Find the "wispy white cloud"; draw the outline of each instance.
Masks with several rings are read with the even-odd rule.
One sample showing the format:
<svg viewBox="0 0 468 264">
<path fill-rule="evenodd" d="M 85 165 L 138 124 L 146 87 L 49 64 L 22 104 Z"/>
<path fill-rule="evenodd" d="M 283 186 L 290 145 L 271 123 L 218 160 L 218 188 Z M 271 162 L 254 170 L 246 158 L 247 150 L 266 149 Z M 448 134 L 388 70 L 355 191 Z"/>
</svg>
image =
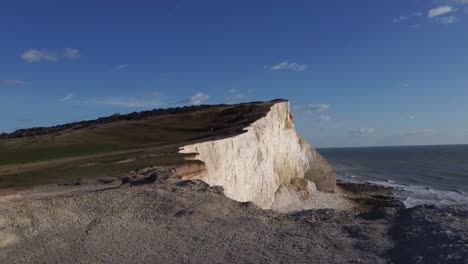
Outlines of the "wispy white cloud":
<svg viewBox="0 0 468 264">
<path fill-rule="evenodd" d="M 209 96 L 201 92 L 194 95 L 189 98 L 188 102 L 193 105 L 198 105 L 203 103 L 209 99 L 210 98 Z"/>
<path fill-rule="evenodd" d="M 269 66 L 265 66 L 265 68 L 275 71 L 296 71 L 296 72 L 300 71 L 304 71 L 307 69 L 307 65 L 305 64 L 290 63 L 287 61 L 285 61 L 278 64 Z"/>
<path fill-rule="evenodd" d="M 116 72 L 124 69 L 128 67 L 130 65 L 128 64 L 123 64 L 119 65 L 115 67 L 110 71 L 112 72 Z"/>
<path fill-rule="evenodd" d="M 433 20 L 445 25 L 456 23 L 459 19 L 453 14 L 460 10 L 461 5 L 468 4 L 468 0 L 434 0 L 435 3 L 443 4 L 430 9 L 427 12 L 426 18 L 429 20 Z M 414 12 L 410 14 L 404 14 L 393 18 L 393 23 L 397 23 L 408 22 L 410 29 L 416 29 L 421 27 L 421 20 L 424 16 L 424 12 Z M 419 21 L 414 20 L 418 19 Z"/>
<path fill-rule="evenodd" d="M 45 50 L 31 49 L 29 50 L 24 52 L 21 56 L 22 59 L 27 62 L 30 63 L 38 62 L 43 61 L 47 61 L 54 62 L 58 61 L 58 57 L 56 53 Z"/>
<path fill-rule="evenodd" d="M 457 17 L 453 15 L 448 15 L 458 11 L 459 9 L 450 5 L 442 5 L 437 7 L 433 8 L 428 11 L 428 18 L 430 19 L 434 19 L 440 23 L 446 25 L 454 24 L 454 23 L 458 22 L 458 18 Z M 462 0 L 458 1 L 450 1 L 456 4 L 466 4 L 465 0 Z"/>
<path fill-rule="evenodd" d="M 303 105 L 295 106 L 295 109 L 300 112 L 309 113 L 322 111 L 326 110 L 330 108 L 330 105 L 328 104 L 309 104 L 307 105 Z"/>
<path fill-rule="evenodd" d="M 66 58 L 73 60 L 79 59 L 81 55 L 78 49 L 70 48 L 65 48 L 64 51 L 63 56 Z"/>
<path fill-rule="evenodd" d="M 201 92 L 200 92 L 187 98 L 170 103 L 170 104 L 177 105 L 198 105 L 202 104 L 207 101 L 210 97 L 210 96 Z"/>
<path fill-rule="evenodd" d="M 427 14 L 428 18 L 433 18 L 451 13 L 456 11 L 456 8 L 453 7 L 449 5 L 443 5 L 441 6 L 440 6 L 430 9 Z"/>
<path fill-rule="evenodd" d="M 0 79 L 0 86 L 23 86 L 27 84 L 28 84 L 28 82 L 23 80 L 11 79 Z"/>
<path fill-rule="evenodd" d="M 323 115 L 319 117 L 319 121 L 322 122 L 326 122 L 331 121 L 332 117 L 331 119 L 331 116 L 327 115 Z"/>
<path fill-rule="evenodd" d="M 437 22 L 438 20 L 441 24 L 448 25 L 458 22 L 458 18 L 454 16 L 447 16 L 443 17 L 437 18 Z"/>
<path fill-rule="evenodd" d="M 64 52 L 59 52 L 51 51 L 43 49 L 42 50 L 36 49 L 32 49 L 28 50 L 21 54 L 21 59 L 28 63 L 32 63 L 44 61 L 55 62 L 59 61 L 60 59 L 64 59 L 75 60 L 80 58 L 80 53 L 78 49 L 72 48 L 66 48 L 62 51 Z"/>
<path fill-rule="evenodd" d="M 67 95 L 62 98 L 59 99 L 59 101 L 63 102 L 68 101 L 74 98 L 74 94 L 72 93 L 68 93 Z"/>
</svg>

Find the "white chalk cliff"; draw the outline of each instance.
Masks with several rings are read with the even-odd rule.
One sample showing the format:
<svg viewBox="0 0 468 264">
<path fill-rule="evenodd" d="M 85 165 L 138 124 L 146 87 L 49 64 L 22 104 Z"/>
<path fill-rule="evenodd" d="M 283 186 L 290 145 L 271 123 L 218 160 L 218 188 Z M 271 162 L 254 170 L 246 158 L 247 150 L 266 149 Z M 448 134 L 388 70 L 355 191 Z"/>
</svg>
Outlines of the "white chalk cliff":
<svg viewBox="0 0 468 264">
<path fill-rule="evenodd" d="M 265 209 L 275 208 L 284 203 L 284 193 L 289 193 L 287 197 L 304 197 L 310 192 L 318 191 L 331 192 L 335 191 L 336 181 L 335 174 L 325 159 L 296 132 L 288 101 L 281 101 L 273 104 L 267 114 L 247 127 L 245 133 L 219 140 L 203 142 L 185 146 L 180 149 L 180 153 L 198 153 L 194 158 L 205 163 L 205 169 L 193 177 L 202 180 L 213 186 L 217 185 L 224 187 L 225 195 L 237 201 L 251 201 Z M 298 193 L 291 196 L 290 191 Z M 290 203 L 295 201 L 286 201 Z"/>
</svg>

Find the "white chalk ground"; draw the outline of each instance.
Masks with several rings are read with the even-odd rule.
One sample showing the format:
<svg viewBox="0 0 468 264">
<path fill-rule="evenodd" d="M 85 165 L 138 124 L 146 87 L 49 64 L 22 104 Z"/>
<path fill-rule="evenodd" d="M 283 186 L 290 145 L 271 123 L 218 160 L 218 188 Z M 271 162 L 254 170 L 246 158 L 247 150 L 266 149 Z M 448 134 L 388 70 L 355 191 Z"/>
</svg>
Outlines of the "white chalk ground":
<svg viewBox="0 0 468 264">
<path fill-rule="evenodd" d="M 281 186 L 276 193 L 274 202 L 271 208 L 273 210 L 285 213 L 299 211 L 314 209 L 326 209 L 347 210 L 351 209 L 353 205 L 349 200 L 345 198 L 343 192 L 338 187 L 334 193 L 321 192 L 316 190 L 315 185 L 309 181 L 306 189 L 301 191 L 296 189 L 294 186 Z"/>
<path fill-rule="evenodd" d="M 224 196 L 219 188 L 211 187 L 200 181 L 146 185 L 130 187 L 125 185 L 107 190 L 65 193 L 57 191 L 51 197 L 32 195 L 25 197 L 12 197 L 0 202 L 0 263 L 226 263 L 323 263 L 386 263 L 381 256 L 392 245 L 388 240 L 354 237 L 337 222 L 316 222 L 312 225 L 297 221 L 289 216 L 269 210 L 262 210 L 251 203 L 238 203 Z M 356 221 L 356 228 L 366 228 L 362 233 L 382 237 L 387 228 L 379 223 L 365 226 Z M 310 197 L 320 199 L 321 203 L 307 203 L 310 208 L 327 203 L 328 199 L 339 194 L 315 193 Z M 372 247 L 356 248 L 355 244 L 361 242 L 373 241 Z M 316 219 L 323 217 L 319 214 L 305 218 Z M 330 240 L 330 232 L 338 239 Z M 338 217 L 336 221 L 346 221 Z"/>
</svg>

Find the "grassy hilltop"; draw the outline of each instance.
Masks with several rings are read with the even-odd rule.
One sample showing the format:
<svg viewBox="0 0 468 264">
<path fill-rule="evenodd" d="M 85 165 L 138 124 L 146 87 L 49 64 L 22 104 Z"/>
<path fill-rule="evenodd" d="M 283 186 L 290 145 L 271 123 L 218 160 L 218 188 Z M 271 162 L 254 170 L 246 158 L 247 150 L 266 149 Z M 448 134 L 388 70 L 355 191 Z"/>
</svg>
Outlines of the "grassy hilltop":
<svg viewBox="0 0 468 264">
<path fill-rule="evenodd" d="M 124 177 L 129 171 L 150 166 L 168 166 L 188 162 L 184 160 L 185 155 L 178 154 L 178 148 L 190 142 L 209 140 L 225 137 L 241 132 L 245 127 L 266 114 L 273 102 L 259 102 L 234 105 L 222 105 L 176 108 L 164 110 L 156 110 L 109 117 L 91 121 L 86 121 L 47 128 L 36 128 L 17 131 L 11 134 L 1 134 L 0 139 L 0 188 L 15 188 L 50 183 L 72 183 L 84 179 L 112 177 Z"/>
</svg>

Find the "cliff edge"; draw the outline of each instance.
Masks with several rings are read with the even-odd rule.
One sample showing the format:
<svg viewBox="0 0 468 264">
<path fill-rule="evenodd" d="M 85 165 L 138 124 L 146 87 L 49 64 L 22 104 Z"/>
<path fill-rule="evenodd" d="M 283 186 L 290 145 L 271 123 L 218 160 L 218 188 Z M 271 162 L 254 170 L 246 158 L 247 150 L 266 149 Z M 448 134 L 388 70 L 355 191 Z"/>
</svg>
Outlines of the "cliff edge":
<svg viewBox="0 0 468 264">
<path fill-rule="evenodd" d="M 335 174 L 324 158 L 319 154 L 296 132 L 288 101 L 280 99 L 267 102 L 254 102 L 231 105 L 206 105 L 152 110 L 112 116 L 49 127 L 39 127 L 20 130 L 0 136 L 0 193 L 10 192 L 4 189 L 29 188 L 49 184 L 75 186 L 94 179 L 111 178 L 116 180 L 135 181 L 142 178 L 153 169 L 175 169 L 176 176 L 186 179 L 200 179 L 213 186 L 223 186 L 227 197 L 244 202 L 251 201 L 263 208 L 288 211 L 324 207 L 340 208 L 332 204 L 340 200 L 327 193 L 335 190 Z M 305 201 L 308 206 L 301 206 Z M 311 201 L 317 202 L 312 206 Z"/>
<path fill-rule="evenodd" d="M 234 136 L 217 140 L 201 142 L 184 146 L 180 149 L 180 153 L 197 154 L 189 158 L 202 161 L 206 168 L 199 173 L 189 177 L 200 179 L 213 186 L 218 185 L 224 188 L 225 195 L 235 200 L 244 202 L 251 201 L 265 209 L 281 207 L 283 203 L 290 203 L 296 200 L 305 200 L 314 192 L 334 192 L 336 184 L 336 175 L 326 160 L 296 132 L 288 101 L 277 101 L 272 104 L 267 114 L 245 128 L 245 132 Z"/>
</svg>

